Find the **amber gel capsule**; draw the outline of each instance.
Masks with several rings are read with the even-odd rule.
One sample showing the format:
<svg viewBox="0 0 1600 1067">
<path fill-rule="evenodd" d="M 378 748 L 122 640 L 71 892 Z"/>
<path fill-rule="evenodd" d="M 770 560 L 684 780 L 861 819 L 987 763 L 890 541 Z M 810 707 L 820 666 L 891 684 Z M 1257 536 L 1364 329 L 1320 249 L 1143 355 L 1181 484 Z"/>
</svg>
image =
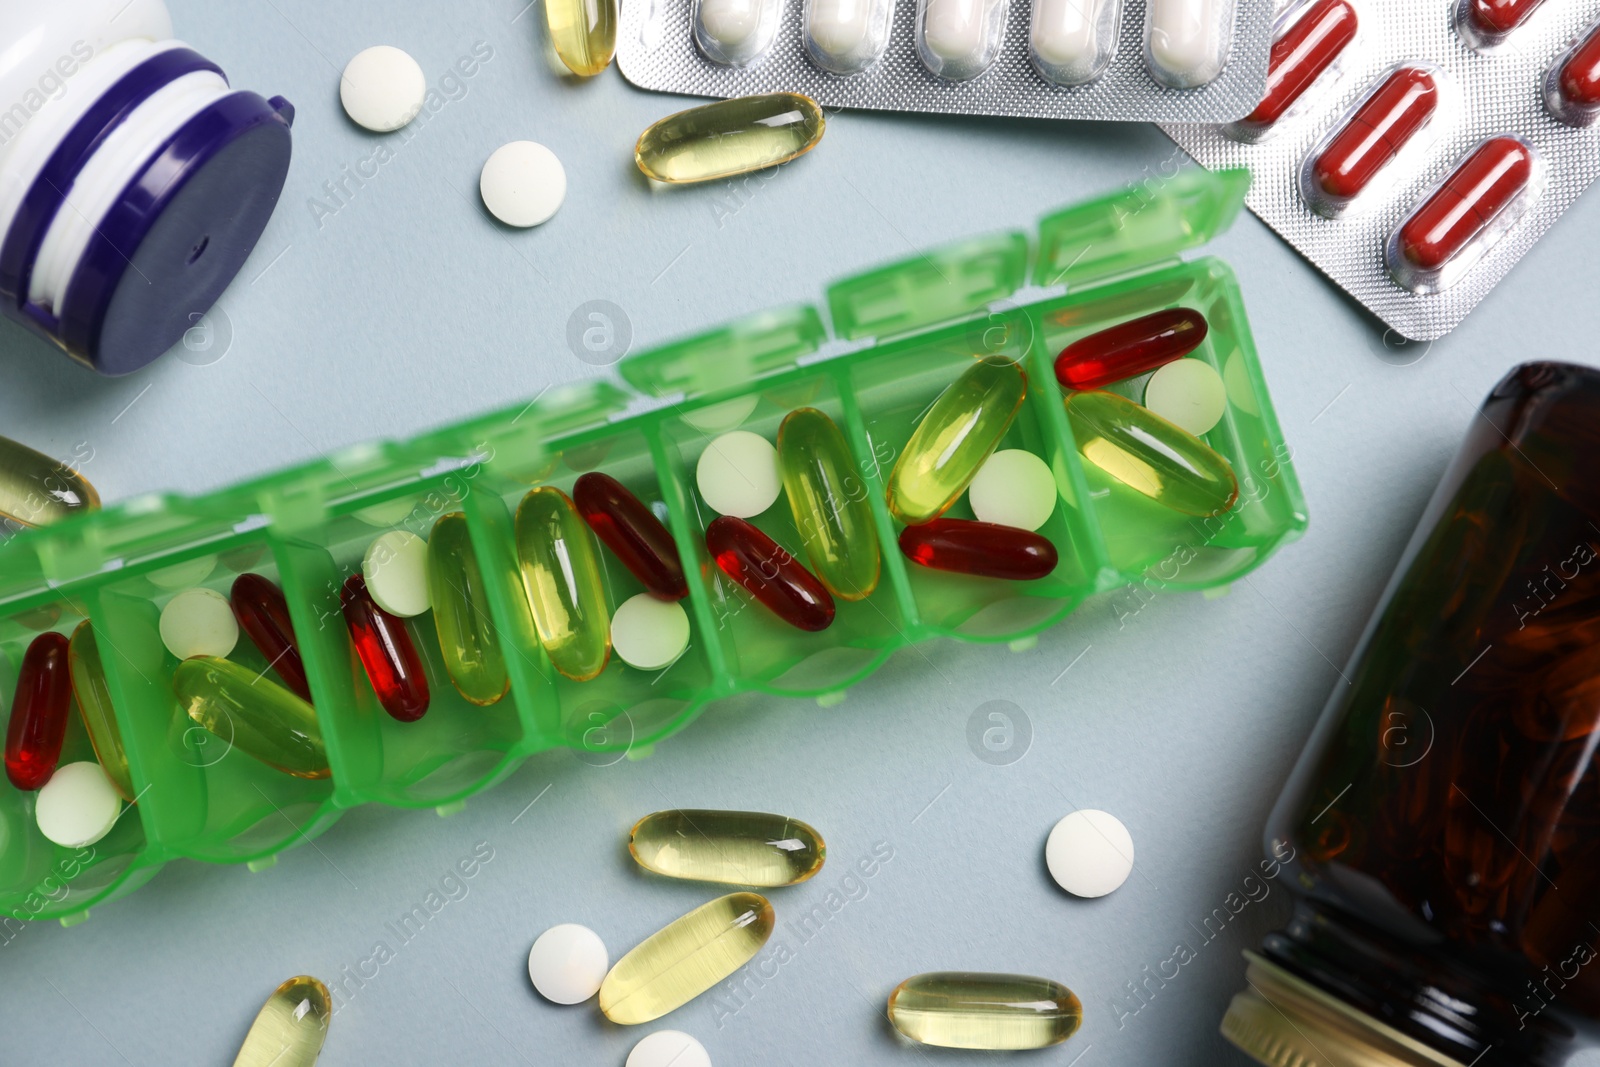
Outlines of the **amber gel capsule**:
<svg viewBox="0 0 1600 1067">
<path fill-rule="evenodd" d="M 303 662 L 296 641 L 285 597 L 277 585 L 259 574 L 245 573 L 236 578 L 230 590 L 229 602 L 239 625 L 289 689 L 309 703 L 312 699 Z"/>
<path fill-rule="evenodd" d="M 610 623 L 600 562 L 593 535 L 565 493 L 553 487 L 540 487 L 526 494 L 515 515 L 515 539 L 523 580 L 540 641 L 555 668 L 563 675 L 579 682 L 598 676 L 606 666 L 611 651 Z"/>
<path fill-rule="evenodd" d="M 720 570 L 748 591 L 763 605 L 784 621 L 801 630 L 813 632 L 826 629 L 835 618 L 836 606 L 825 586 L 788 552 L 759 529 L 744 519 L 723 515 L 712 521 L 706 532 L 707 547 Z"/>
<path fill-rule="evenodd" d="M 97 509 L 100 505 L 99 495 L 90 483 L 70 467 L 15 441 L 0 436 L 0 515 L 30 526 L 47 525 L 81 510 Z"/>
<path fill-rule="evenodd" d="M 659 1018 L 718 984 L 754 957 L 770 937 L 776 922 L 771 904 L 759 894 L 740 892 L 718 898 L 673 921 L 624 955 L 608 972 L 599 991 L 599 1007 L 609 1020 L 622 1024 L 639 1024 Z"/>
<path fill-rule="evenodd" d="M 649 178 L 666 183 L 690 183 L 722 179 L 789 162 L 812 149 L 822 138 L 825 122 L 821 107 L 809 97 L 791 93 L 777 93 L 724 100 L 670 115 L 647 128 L 636 143 L 635 159 L 640 170 Z"/>
<path fill-rule="evenodd" d="M 183 660 L 173 673 L 173 687 L 179 702 L 190 718 L 229 746 L 285 773 L 304 778 L 327 778 L 330 774 L 322 735 L 312 706 L 269 678 L 224 658 L 201 656 Z"/>
<path fill-rule="evenodd" d="M 69 643 L 68 658 L 73 694 L 99 764 L 124 800 L 132 802 L 135 796 L 124 746 L 114 714 L 109 688 L 91 625 L 86 619 L 75 628 Z"/>
<path fill-rule="evenodd" d="M 65 635 L 51 631 L 39 635 L 30 643 L 22 659 L 7 729 L 4 761 L 8 778 L 17 789 L 25 791 L 38 790 L 50 779 L 58 764 L 70 715 L 72 692 L 69 670 L 69 641 Z"/>
<path fill-rule="evenodd" d="M 955 972 L 933 972 L 909 978 L 894 990 L 888 1001 L 888 1015 L 895 1028 L 906 1037 L 923 1044 L 954 1048 L 994 1050 L 1040 1049 L 1064 1041 L 1080 1027 L 1083 1005 L 1066 986 L 1048 979 L 1016 975 Z"/>
<path fill-rule="evenodd" d="M 824 412 L 808 407 L 791 412 L 780 426 L 777 442 L 779 469 L 793 515 L 812 570 L 834 596 L 850 601 L 862 599 L 874 591 L 880 576 L 880 549 L 865 485 L 839 427 Z"/>
<path fill-rule="evenodd" d="M 657 874 L 678 878 L 766 888 L 793 885 L 811 878 L 824 864 L 826 847 L 819 833 L 808 824 L 779 815 L 756 812 L 704 810 L 666 810 L 648 815 L 634 825 L 629 838 L 630 853 L 640 865 Z"/>
<path fill-rule="evenodd" d="M 688 595 L 688 587 L 675 539 L 662 523 L 640 499 L 613 477 L 599 472 L 588 472 L 574 483 L 573 502 L 595 534 L 651 595 L 664 600 L 679 600 Z"/>
<path fill-rule="evenodd" d="M 454 512 L 440 517 L 435 523 L 427 541 L 427 579 L 434 620 L 446 669 L 456 689 L 471 703 L 488 706 L 500 700 L 509 688 L 509 677 L 497 633 L 490 615 L 486 589 L 464 513 Z"/>
<path fill-rule="evenodd" d="M 1075 390 L 1095 389 L 1152 371 L 1191 352 L 1203 342 L 1208 332 L 1207 322 L 1199 310 L 1177 308 L 1157 312 L 1115 325 L 1073 342 L 1064 348 L 1055 362 L 1055 372 L 1060 385 Z"/>
<path fill-rule="evenodd" d="M 1066 399 L 1066 409 L 1079 452 L 1083 458 L 1115 480 L 1157 502 L 1183 513 L 1200 516 L 1221 514 L 1231 508 L 1239 493 L 1236 478 L 1228 461 L 1202 441 L 1130 400 L 1107 391 L 1073 393 Z"/>
<path fill-rule="evenodd" d="M 551 42 L 558 57 L 574 73 L 583 77 L 590 77 L 599 73 L 611 63 L 615 50 L 618 15 L 618 0 L 546 0 L 546 15 Z"/>
<path fill-rule="evenodd" d="M 898 521 L 910 525 L 926 522 L 947 510 L 959 497 L 1008 430 L 1026 396 L 1026 376 L 1019 365 L 1002 357 L 989 357 L 972 365 L 936 399 L 913 433 L 890 474 L 887 492 L 888 508 Z"/>
<path fill-rule="evenodd" d="M 314 977 L 300 976 L 286 981 L 273 992 L 256 1017 L 234 1062 L 234 1067 L 313 1067 L 325 1040 L 332 1014 L 331 998 L 324 984 Z"/>
</svg>

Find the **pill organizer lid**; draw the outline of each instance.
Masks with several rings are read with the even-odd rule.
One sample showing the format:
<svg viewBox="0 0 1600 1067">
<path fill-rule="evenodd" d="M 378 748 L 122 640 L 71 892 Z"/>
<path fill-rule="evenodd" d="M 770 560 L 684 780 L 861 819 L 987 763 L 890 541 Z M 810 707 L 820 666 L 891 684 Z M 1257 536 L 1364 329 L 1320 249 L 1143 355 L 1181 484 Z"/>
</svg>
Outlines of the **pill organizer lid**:
<svg viewBox="0 0 1600 1067">
<path fill-rule="evenodd" d="M 625 358 L 618 367 L 623 379 L 647 395 L 661 397 L 681 394 L 688 398 L 705 396 L 729 389 L 740 389 L 752 381 L 792 367 L 796 361 L 816 351 L 827 337 L 819 312 L 807 304 L 765 311 L 740 319 L 715 330 L 681 339 Z"/>
<path fill-rule="evenodd" d="M 964 318 L 1014 294 L 1025 283 L 1029 248 L 1026 236 L 1015 231 L 972 238 L 841 280 L 826 290 L 835 335 L 844 339 L 887 338 Z"/>
</svg>

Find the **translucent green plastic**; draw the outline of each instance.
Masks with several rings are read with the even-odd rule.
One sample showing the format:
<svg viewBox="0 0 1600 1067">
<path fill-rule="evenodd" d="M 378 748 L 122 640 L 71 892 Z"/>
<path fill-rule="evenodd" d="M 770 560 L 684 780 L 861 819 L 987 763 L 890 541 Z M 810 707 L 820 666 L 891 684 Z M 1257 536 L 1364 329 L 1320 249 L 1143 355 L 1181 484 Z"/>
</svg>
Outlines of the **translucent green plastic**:
<svg viewBox="0 0 1600 1067">
<path fill-rule="evenodd" d="M 172 858 L 268 866 L 276 853 L 319 836 L 347 809 L 365 803 L 447 811 L 504 778 L 535 752 L 635 753 L 688 724 L 709 702 L 750 691 L 836 700 L 899 649 L 938 637 L 1024 646 L 1091 595 L 1106 594 L 1120 616 L 1160 589 L 1212 589 L 1240 578 L 1305 529 L 1305 504 L 1272 409 L 1232 271 L 1216 258 L 1178 259 L 1231 221 L 1244 194 L 1241 176 L 1193 171 L 1087 202 L 1045 219 L 1033 244 L 1014 234 L 978 239 L 840 282 L 828 291 L 834 341 L 811 306 L 779 308 L 623 360 L 624 384 L 600 378 L 406 441 L 367 444 L 198 498 L 149 495 L 0 542 L 0 715 L 8 706 L 21 653 L 37 632 L 91 622 L 138 803 L 91 850 L 58 849 L 36 832 L 31 797 L 0 784 L 0 911 L 21 918 L 80 919 L 90 906 L 137 888 Z M 840 602 L 833 625 L 805 634 L 773 618 L 710 564 L 703 538 L 713 514 L 696 492 L 695 463 L 707 444 L 706 409 L 775 441 L 785 416 L 807 406 L 828 416 L 848 446 L 879 543 L 880 579 L 866 598 Z M 596 677 L 580 683 L 553 669 L 531 615 L 516 551 L 514 513 L 534 486 L 566 491 L 588 469 L 615 476 L 668 523 L 688 578 L 691 645 L 665 671 L 639 671 L 612 655 Z M 1027 372 L 1029 392 L 997 447 L 1030 449 L 1054 470 L 1061 499 L 1040 533 L 1056 546 L 1061 562 L 1048 578 L 1018 584 L 906 566 L 885 484 L 925 410 L 980 355 L 1018 359 Z M 1211 331 L 1194 354 L 1222 373 L 1230 405 L 1205 440 L 1237 474 L 1240 496 L 1224 515 L 1193 517 L 1162 506 L 1082 461 L 1051 366 L 1062 346 L 1117 321 L 1179 305 L 1203 311 Z M 160 608 L 173 593 L 150 580 L 150 572 L 192 561 L 210 573 L 202 584 L 226 594 L 238 572 L 254 571 L 282 586 L 303 657 L 330 774 L 325 778 L 291 777 L 225 744 L 182 712 L 172 684 L 177 665 L 156 631 Z M 460 512 L 483 581 L 475 588 L 498 638 L 510 691 L 487 707 L 462 695 L 448 678 L 434 619 L 410 620 L 433 694 L 427 716 L 407 725 L 384 714 L 356 664 L 340 611 L 339 588 L 379 533 L 399 528 L 427 538 L 440 517 Z M 645 589 L 607 550 L 597 547 L 606 612 Z M 752 521 L 780 544 L 803 550 L 793 511 L 781 501 Z M 74 714 L 62 762 L 95 758 L 80 715 Z M 229 657 L 247 672 L 274 677 L 248 640 Z M 1110 387 L 1137 402 L 1142 379 Z M 971 518 L 964 495 L 945 514 Z"/>
</svg>

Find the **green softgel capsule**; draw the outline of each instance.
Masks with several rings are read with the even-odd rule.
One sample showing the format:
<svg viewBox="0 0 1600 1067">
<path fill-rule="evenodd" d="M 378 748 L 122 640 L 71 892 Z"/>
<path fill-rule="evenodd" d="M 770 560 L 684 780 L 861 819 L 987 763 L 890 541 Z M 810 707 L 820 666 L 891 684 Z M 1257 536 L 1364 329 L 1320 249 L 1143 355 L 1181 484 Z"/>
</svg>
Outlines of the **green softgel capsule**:
<svg viewBox="0 0 1600 1067">
<path fill-rule="evenodd" d="M 1100 391 L 1071 393 L 1065 403 L 1071 429 L 1082 457 L 1111 478 L 1161 504 L 1185 514 L 1200 516 L 1220 515 L 1230 509 L 1238 496 L 1237 480 L 1228 460 L 1197 438 L 1121 395 Z"/>
<path fill-rule="evenodd" d="M 453 684 L 465 699 L 476 705 L 491 705 L 502 699 L 510 685 L 504 656 L 490 615 L 487 593 L 464 513 L 454 511 L 437 519 L 428 538 L 426 570 L 430 601 L 444 664 Z"/>
<path fill-rule="evenodd" d="M 1082 1016 L 1082 1003 L 1066 986 L 1048 979 L 1017 975 L 958 972 L 936 972 L 915 976 L 901 983 L 889 997 L 888 1016 L 893 1026 L 904 1036 L 922 1044 L 953 1048 L 992 1050 L 1021 1050 L 1047 1047 L 1066 1040 L 1078 1029 Z"/>
<path fill-rule="evenodd" d="M 629 850 L 638 864 L 655 873 L 676 878 L 766 888 L 793 885 L 811 878 L 823 865 L 826 850 L 824 841 L 815 829 L 803 822 L 778 815 L 756 812 L 705 810 L 665 810 L 641 818 L 630 833 Z"/>
<path fill-rule="evenodd" d="M 845 439 L 834 421 L 818 409 L 806 407 L 791 412 L 780 426 L 777 446 L 779 469 L 795 523 L 814 573 L 835 597 L 849 601 L 864 599 L 878 586 L 881 562 L 879 546 L 865 484 L 855 465 Z"/>
<path fill-rule="evenodd" d="M 135 796 L 124 746 L 112 707 L 109 687 L 90 622 L 85 620 L 76 627 L 70 639 L 68 657 L 73 693 L 96 756 L 106 774 L 124 800 L 132 802 Z"/>
<path fill-rule="evenodd" d="M 902 523 L 916 526 L 939 516 L 959 498 L 1011 425 L 1026 396 L 1026 376 L 1020 366 L 1005 357 L 988 357 L 970 367 L 937 398 L 916 428 L 899 457 L 890 476 L 887 494 L 889 511 Z"/>
<path fill-rule="evenodd" d="M 286 981 L 273 992 L 256 1017 L 234 1062 L 234 1067 L 311 1067 L 316 1063 L 325 1040 L 332 1014 L 331 998 L 325 985 L 314 977 L 300 976 Z"/>
<path fill-rule="evenodd" d="M 286 774 L 315 779 L 330 777 L 330 770 L 319 725 L 311 705 L 268 677 L 228 660 L 209 656 L 198 656 L 182 661 L 173 673 L 173 687 L 180 704 L 190 718 L 226 744 Z"/>
<path fill-rule="evenodd" d="M 821 140 L 825 125 L 824 113 L 815 101 L 798 93 L 776 93 L 728 99 L 679 112 L 661 119 L 643 132 L 636 145 L 635 158 L 640 171 L 653 180 L 669 183 L 689 183 L 723 179 L 788 162 L 809 151 Z"/>
<path fill-rule="evenodd" d="M 557 671 L 578 682 L 593 679 L 605 669 L 611 650 L 610 623 L 599 556 L 593 534 L 567 495 L 554 487 L 540 487 L 529 492 L 515 512 L 515 539 L 522 577 L 540 642 Z"/>
</svg>

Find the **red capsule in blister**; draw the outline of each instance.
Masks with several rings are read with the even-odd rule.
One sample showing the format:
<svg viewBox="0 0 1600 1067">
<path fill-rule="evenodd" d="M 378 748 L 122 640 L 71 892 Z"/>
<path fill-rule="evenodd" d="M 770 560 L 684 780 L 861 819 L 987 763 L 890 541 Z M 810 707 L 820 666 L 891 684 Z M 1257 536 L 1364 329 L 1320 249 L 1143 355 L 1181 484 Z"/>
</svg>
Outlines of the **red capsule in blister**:
<svg viewBox="0 0 1600 1067">
<path fill-rule="evenodd" d="M 1054 362 L 1056 377 L 1062 386 L 1076 390 L 1091 390 L 1145 373 L 1188 354 L 1203 342 L 1208 332 L 1207 322 L 1199 310 L 1176 308 L 1157 312 L 1118 324 L 1077 340 L 1065 347 Z"/>
<path fill-rule="evenodd" d="M 1558 60 L 1547 82 L 1547 101 L 1552 112 L 1557 118 L 1571 125 L 1589 125 L 1600 113 L 1600 23 L 1588 30 L 1583 38 Z"/>
<path fill-rule="evenodd" d="M 1300 17 L 1275 40 L 1270 49 L 1267 92 L 1261 103 L 1237 125 L 1245 130 L 1255 132 L 1263 130 L 1276 123 L 1304 92 L 1333 62 L 1357 34 L 1358 19 L 1355 9 L 1345 0 L 1314 0 Z"/>
<path fill-rule="evenodd" d="M 616 479 L 600 472 L 590 472 L 579 478 L 574 485 L 572 498 L 578 510 L 598 538 L 653 596 L 670 602 L 687 596 L 688 587 L 675 540 L 668 530 L 643 502 Z"/>
<path fill-rule="evenodd" d="M 386 612 L 373 600 L 362 575 L 356 574 L 347 579 L 341 593 L 341 608 L 359 659 L 382 707 L 396 720 L 409 723 L 420 719 L 429 708 L 430 694 L 421 659 L 403 620 Z"/>
<path fill-rule="evenodd" d="M 1480 45 L 1492 45 L 1504 40 L 1510 33 L 1527 21 L 1545 0 L 1464 0 L 1462 7 L 1462 29 L 1469 42 Z"/>
<path fill-rule="evenodd" d="M 4 757 L 7 776 L 16 789 L 28 791 L 38 790 L 51 778 L 58 764 L 69 720 L 72 692 L 68 655 L 69 641 L 65 635 L 51 631 L 39 635 L 28 646 L 21 663 L 7 731 Z"/>
<path fill-rule="evenodd" d="M 826 629 L 835 617 L 835 602 L 820 581 L 790 553 L 749 522 L 732 516 L 720 516 L 707 527 L 706 538 L 708 548 L 719 569 L 782 620 L 799 629 L 813 632 Z"/>
<path fill-rule="evenodd" d="M 1440 98 L 1435 76 L 1426 68 L 1409 66 L 1393 71 L 1361 105 L 1312 163 L 1313 194 L 1336 207 L 1343 207 L 1359 195 L 1435 113 Z"/>
<path fill-rule="evenodd" d="M 970 520 L 941 518 L 902 530 L 898 541 L 903 553 L 914 562 L 931 569 L 1010 580 L 1034 580 L 1048 576 L 1056 567 L 1059 558 L 1055 546 L 1043 536 L 1018 528 Z"/>
<path fill-rule="evenodd" d="M 259 574 L 245 573 L 236 578 L 230 590 L 230 603 L 237 622 L 288 688 L 310 704 L 311 697 L 305 669 L 297 644 L 285 597 L 277 585 Z"/>
<path fill-rule="evenodd" d="M 1514 136 L 1493 137 L 1471 152 L 1437 190 L 1403 223 L 1398 233 L 1398 252 L 1409 266 L 1425 273 L 1440 270 L 1459 254 L 1530 185 L 1533 173 L 1533 150 Z"/>
</svg>

